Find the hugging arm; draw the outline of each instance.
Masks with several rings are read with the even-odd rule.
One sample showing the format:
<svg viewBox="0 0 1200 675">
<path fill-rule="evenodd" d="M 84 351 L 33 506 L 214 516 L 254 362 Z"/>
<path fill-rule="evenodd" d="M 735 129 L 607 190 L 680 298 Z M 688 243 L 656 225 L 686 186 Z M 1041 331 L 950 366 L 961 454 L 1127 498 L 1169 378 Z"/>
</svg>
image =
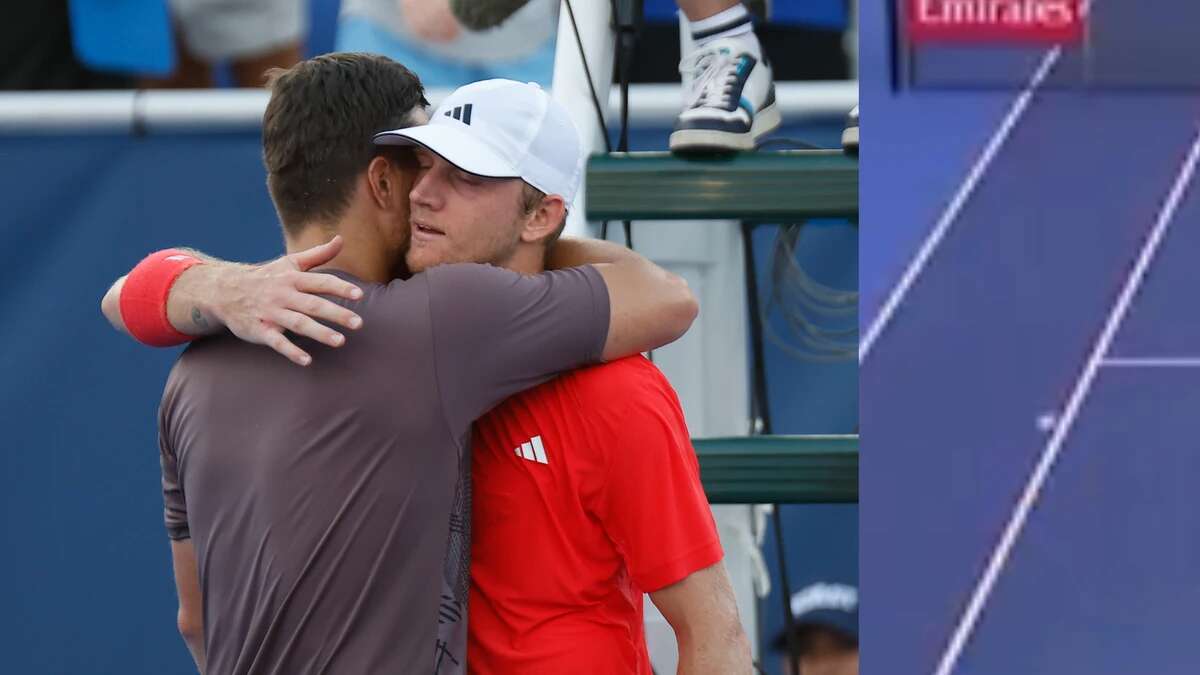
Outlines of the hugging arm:
<svg viewBox="0 0 1200 675">
<path fill-rule="evenodd" d="M 356 285 L 332 275 L 307 271 L 334 258 L 342 248 L 342 238 L 334 237 L 330 242 L 259 265 L 249 265 L 218 260 L 194 251 L 180 250 L 181 254 L 198 258 L 203 264 L 194 264 L 183 271 L 168 289 L 165 311 L 170 327 L 181 335 L 171 343 L 152 343 L 161 345 L 178 344 L 189 339 L 216 333 L 226 328 L 243 340 L 268 346 L 298 364 L 306 365 L 312 358 L 284 335 L 287 330 L 334 347 L 344 344 L 344 334 L 315 321 L 319 319 L 350 329 L 361 327 L 361 317 L 322 295 L 354 300 L 361 297 L 361 290 Z M 124 314 L 130 304 L 127 285 L 129 277 L 139 272 L 137 267 L 131 273 L 118 279 L 104 295 L 101 304 L 102 313 L 117 330 L 129 333 Z"/>
<path fill-rule="evenodd" d="M 662 268 L 628 248 L 600 240 L 564 238 L 554 244 L 547 256 L 547 267 L 551 269 L 569 268 L 587 264 L 593 265 L 603 278 L 610 298 L 611 314 L 602 358 L 610 360 L 658 348 L 675 341 L 689 329 L 699 312 L 698 302 L 686 282 L 680 277 Z"/>
</svg>

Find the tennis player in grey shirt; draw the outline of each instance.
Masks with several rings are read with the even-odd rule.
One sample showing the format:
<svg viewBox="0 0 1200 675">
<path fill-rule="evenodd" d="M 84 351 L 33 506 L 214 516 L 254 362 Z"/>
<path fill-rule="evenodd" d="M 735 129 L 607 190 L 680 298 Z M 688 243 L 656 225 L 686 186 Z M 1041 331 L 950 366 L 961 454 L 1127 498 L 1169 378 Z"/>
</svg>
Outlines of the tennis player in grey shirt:
<svg viewBox="0 0 1200 675">
<path fill-rule="evenodd" d="M 559 241 L 548 262 L 556 271 L 527 276 L 489 265 L 449 264 L 397 281 L 409 237 L 408 196 L 414 173 L 408 150 L 372 148 L 372 133 L 422 122 L 424 100 L 414 75 L 381 57 L 342 54 L 314 58 L 276 77 L 264 121 L 264 159 L 290 256 L 257 268 L 212 260 L 184 271 L 172 288 L 165 309 L 172 325 L 190 335 L 212 334 L 227 317 L 232 332 L 197 341 L 180 357 L 168 380 L 159 414 L 166 519 L 180 593 L 180 627 L 202 671 L 212 673 L 464 673 L 469 546 L 469 432 L 472 421 L 502 399 L 573 367 L 630 354 L 671 342 L 688 329 L 698 309 L 685 283 L 631 252 L 601 242 Z M 549 193 L 519 224 L 531 236 L 557 235 L 581 175 L 582 157 L 574 130 L 543 118 L 544 111 L 497 133 L 525 134 L 523 147 L 556 149 L 534 159 Z M 124 278 L 112 286 L 103 303 L 105 314 L 120 329 Z M 259 346 L 265 345 L 308 367 L 299 368 Z M 326 259 L 325 274 L 302 271 Z M 489 116 L 487 103 L 472 112 L 478 121 Z M 347 341 L 341 330 L 362 324 Z"/>
</svg>

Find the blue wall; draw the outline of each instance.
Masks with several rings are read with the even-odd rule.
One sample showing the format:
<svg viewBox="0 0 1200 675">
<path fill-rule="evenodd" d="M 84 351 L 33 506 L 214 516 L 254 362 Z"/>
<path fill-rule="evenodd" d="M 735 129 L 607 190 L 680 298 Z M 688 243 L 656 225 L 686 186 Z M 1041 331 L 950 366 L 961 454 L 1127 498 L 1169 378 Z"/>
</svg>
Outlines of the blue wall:
<svg viewBox="0 0 1200 675">
<path fill-rule="evenodd" d="M 6 205 L 0 228 L 6 282 L 0 286 L 7 321 L 0 325 L 0 404 L 7 427 L 0 477 L 3 511 L 0 605 L 6 609 L 0 634 L 8 673 L 189 673 L 188 657 L 174 628 L 174 595 L 167 541 L 162 530 L 154 420 L 158 398 L 174 352 L 142 349 L 111 331 L 97 309 L 106 284 L 150 250 L 186 241 L 219 255 L 261 260 L 279 249 L 271 210 L 264 197 L 262 170 L 252 148 L 259 142 L 255 135 L 131 139 L 122 137 L 0 139 L 0 201 Z"/>
<path fill-rule="evenodd" d="M 4 452 L 0 454 L 1 541 L 0 568 L 0 647 L 5 656 L 4 672 L 26 675 L 73 673 L 193 673 L 190 659 L 174 627 L 175 601 L 168 546 L 162 525 L 155 423 L 158 397 L 176 351 L 144 349 L 113 332 L 99 312 L 99 300 L 109 283 L 151 249 L 187 244 L 221 257 L 257 261 L 277 255 L 281 246 L 260 163 L 258 134 L 237 134 L 0 138 L 0 203 L 7 205 L 0 217 L 0 305 L 7 320 L 0 324 L 0 406 L 5 424 Z M 811 368 L 769 350 L 772 403 L 778 432 L 849 432 L 858 423 L 855 364 Z M 857 576 L 856 508 L 830 507 L 833 511 L 799 509 L 789 516 L 794 575 L 828 567 L 853 581 Z M 827 268 L 816 272 L 829 283 L 854 285 L 857 235 L 848 227 L 830 226 L 807 240 Z M 634 147 L 664 144 L 660 131 L 635 134 Z M 792 131 L 834 139 L 837 129 Z M 758 240 L 765 258 L 770 232 L 764 229 Z M 818 553 L 809 543 L 818 540 L 831 551 Z"/>
</svg>

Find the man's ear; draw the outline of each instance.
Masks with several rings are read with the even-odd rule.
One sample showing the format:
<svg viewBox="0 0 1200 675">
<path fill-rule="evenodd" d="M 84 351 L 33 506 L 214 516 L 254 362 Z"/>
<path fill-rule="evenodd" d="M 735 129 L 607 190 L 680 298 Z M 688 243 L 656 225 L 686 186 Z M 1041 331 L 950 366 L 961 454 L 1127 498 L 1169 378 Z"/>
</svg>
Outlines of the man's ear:
<svg viewBox="0 0 1200 675">
<path fill-rule="evenodd" d="M 521 240 L 526 243 L 534 243 L 545 240 L 555 234 L 562 223 L 566 213 L 566 204 L 560 195 L 548 195 L 543 197 L 540 203 L 528 217 L 527 221 L 521 232 Z"/>
<path fill-rule="evenodd" d="M 373 158 L 368 166 L 366 174 L 368 191 L 376 206 L 380 208 L 388 208 L 393 205 L 398 193 L 406 192 L 405 187 L 399 179 L 399 173 L 389 158 L 380 155 Z"/>
</svg>

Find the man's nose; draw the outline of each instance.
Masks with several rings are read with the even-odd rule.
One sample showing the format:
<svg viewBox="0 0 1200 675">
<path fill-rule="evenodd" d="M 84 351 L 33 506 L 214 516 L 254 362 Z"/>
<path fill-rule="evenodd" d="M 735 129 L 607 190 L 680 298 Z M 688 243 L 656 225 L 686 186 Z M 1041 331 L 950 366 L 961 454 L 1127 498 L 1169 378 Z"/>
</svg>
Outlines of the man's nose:
<svg viewBox="0 0 1200 675">
<path fill-rule="evenodd" d="M 435 209 L 440 208 L 440 200 L 438 196 L 441 193 L 437 186 L 438 180 L 435 175 L 437 173 L 433 170 L 429 170 L 422 173 L 416 180 L 410 193 L 410 201 L 428 209 Z"/>
</svg>

